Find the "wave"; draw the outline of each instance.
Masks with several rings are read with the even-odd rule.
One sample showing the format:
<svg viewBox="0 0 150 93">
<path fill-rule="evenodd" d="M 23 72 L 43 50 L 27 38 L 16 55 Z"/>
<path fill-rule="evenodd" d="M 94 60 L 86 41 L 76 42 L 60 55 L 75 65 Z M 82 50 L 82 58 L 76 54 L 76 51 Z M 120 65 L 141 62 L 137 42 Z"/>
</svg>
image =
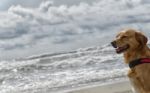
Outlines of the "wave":
<svg viewBox="0 0 150 93">
<path fill-rule="evenodd" d="M 100 46 L 87 48 L 79 49 L 75 51 L 67 52 L 63 53 L 49 54 L 32 57 L 30 57 L 25 59 L 9 61 L 1 61 L 0 64 L 0 92 L 3 93 L 11 93 L 9 92 L 18 93 L 30 93 L 28 92 L 36 93 L 46 91 L 48 91 L 43 93 L 50 93 L 49 91 L 55 92 L 64 89 L 80 86 L 87 85 L 93 83 L 99 82 L 99 83 L 103 84 L 107 82 L 113 81 L 118 79 L 125 78 L 125 72 L 127 68 L 122 63 L 122 59 L 121 55 L 117 55 L 114 50 L 110 45 L 103 45 L 105 46 Z"/>
</svg>

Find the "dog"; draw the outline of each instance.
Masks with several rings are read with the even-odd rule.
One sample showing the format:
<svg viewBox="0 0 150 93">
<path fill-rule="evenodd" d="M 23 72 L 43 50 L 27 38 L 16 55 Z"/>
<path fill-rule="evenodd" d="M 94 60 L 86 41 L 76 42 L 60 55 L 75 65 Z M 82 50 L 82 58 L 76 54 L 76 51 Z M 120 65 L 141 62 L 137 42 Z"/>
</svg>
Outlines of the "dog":
<svg viewBox="0 0 150 93">
<path fill-rule="evenodd" d="M 129 65 L 130 66 L 134 66 L 130 68 L 127 75 L 128 76 L 131 83 L 134 89 L 134 92 L 137 93 L 150 93 L 150 64 L 150 50 L 147 44 L 148 40 L 148 38 L 141 32 L 134 29 L 124 29 L 124 30 L 118 33 L 114 41 L 111 42 L 112 46 L 116 49 L 116 53 L 120 54 L 123 53 L 123 55 L 125 63 Z M 146 59 L 149 60 L 149 62 L 141 63 L 137 63 L 137 61 L 135 65 L 135 60 L 144 59 L 144 58 L 148 58 Z"/>
</svg>

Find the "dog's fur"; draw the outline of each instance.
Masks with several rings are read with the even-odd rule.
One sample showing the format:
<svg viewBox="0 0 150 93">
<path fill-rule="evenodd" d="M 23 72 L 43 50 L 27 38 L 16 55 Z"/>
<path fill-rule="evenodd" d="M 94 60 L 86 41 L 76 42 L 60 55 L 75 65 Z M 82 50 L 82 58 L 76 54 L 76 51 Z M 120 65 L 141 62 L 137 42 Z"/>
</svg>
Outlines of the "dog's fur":
<svg viewBox="0 0 150 93">
<path fill-rule="evenodd" d="M 117 35 L 115 40 L 112 42 L 116 42 L 115 43 L 117 47 L 116 48 L 116 52 L 119 53 L 123 53 L 124 57 L 125 63 L 130 64 L 128 63 L 136 59 L 143 58 L 150 58 L 150 50 L 147 45 L 147 41 L 148 41 L 147 37 L 142 33 L 138 31 L 137 31 L 134 29 L 126 29 L 118 33 L 118 35 Z M 137 92 L 135 93 L 150 93 L 150 64 L 141 64 L 137 66 L 132 69 L 129 69 L 128 76 L 133 86 L 135 91 Z M 117 52 L 117 48 L 119 48 L 119 47 L 123 47 L 127 48 L 122 51 L 118 50 Z"/>
</svg>

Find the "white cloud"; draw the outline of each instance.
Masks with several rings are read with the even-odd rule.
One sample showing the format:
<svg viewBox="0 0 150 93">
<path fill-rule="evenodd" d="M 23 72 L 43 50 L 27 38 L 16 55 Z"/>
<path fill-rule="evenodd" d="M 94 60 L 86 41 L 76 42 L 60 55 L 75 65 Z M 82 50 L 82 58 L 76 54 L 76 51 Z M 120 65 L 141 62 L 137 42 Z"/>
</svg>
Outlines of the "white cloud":
<svg viewBox="0 0 150 93">
<path fill-rule="evenodd" d="M 40 8 L 39 6 L 39 10 L 44 11 L 42 12 L 47 12 L 50 7 L 53 6 L 53 2 L 52 1 L 49 1 L 41 3 Z"/>
<path fill-rule="evenodd" d="M 9 55 L 10 58 L 15 57 L 20 57 L 34 55 L 47 52 L 55 52 L 74 49 L 81 47 L 85 47 L 102 44 L 108 43 L 108 40 L 111 40 L 112 34 L 115 34 L 120 28 L 125 27 L 136 27 L 139 29 L 146 30 L 150 29 L 148 25 L 150 20 L 149 15 L 149 9 L 150 3 L 144 3 L 143 1 L 139 0 L 102 0 L 96 2 L 91 5 L 85 3 L 81 3 L 78 5 L 67 6 L 65 5 L 57 6 L 53 6 L 53 3 L 50 1 L 43 2 L 38 8 L 26 8 L 19 5 L 10 7 L 8 11 L 2 12 L 0 14 L 0 52 L 2 52 L 1 57 L 4 58 Z M 14 51 L 16 54 L 14 57 Z"/>
</svg>

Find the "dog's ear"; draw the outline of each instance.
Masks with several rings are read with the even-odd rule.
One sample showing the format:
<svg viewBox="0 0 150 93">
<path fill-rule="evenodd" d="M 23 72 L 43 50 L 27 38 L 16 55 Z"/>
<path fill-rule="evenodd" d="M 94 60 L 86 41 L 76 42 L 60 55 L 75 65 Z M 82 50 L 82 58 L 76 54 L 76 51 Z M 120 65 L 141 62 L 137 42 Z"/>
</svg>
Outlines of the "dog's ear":
<svg viewBox="0 0 150 93">
<path fill-rule="evenodd" d="M 136 32 L 135 35 L 136 40 L 140 43 L 141 46 L 145 46 L 146 45 L 148 40 L 146 36 L 140 32 Z"/>
</svg>

